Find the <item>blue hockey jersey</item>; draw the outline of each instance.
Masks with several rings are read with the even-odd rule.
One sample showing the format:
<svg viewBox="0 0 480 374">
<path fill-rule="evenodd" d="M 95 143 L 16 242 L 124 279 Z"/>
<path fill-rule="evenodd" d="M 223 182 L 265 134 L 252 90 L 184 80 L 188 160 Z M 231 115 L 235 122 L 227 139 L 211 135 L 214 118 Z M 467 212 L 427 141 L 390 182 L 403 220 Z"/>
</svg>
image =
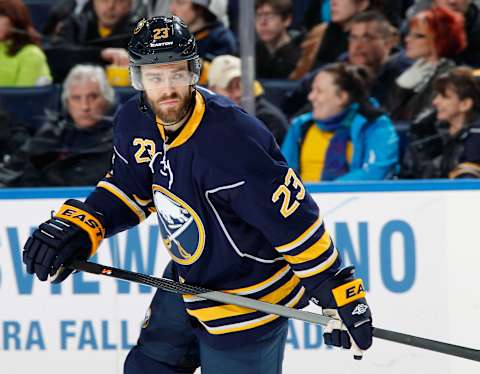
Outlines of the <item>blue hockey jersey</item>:
<svg viewBox="0 0 480 374">
<path fill-rule="evenodd" d="M 308 302 L 308 291 L 315 289 L 339 269 L 340 256 L 325 228 L 317 206 L 293 170 L 288 167 L 273 137 L 263 124 L 226 99 L 201 88 L 197 88 L 193 113 L 173 142 L 166 141 L 166 135 L 151 111 L 143 112 L 139 110 L 138 97 L 130 99 L 117 114 L 114 127 L 114 160 L 111 172 L 99 184 L 85 202 L 105 215 L 105 227 L 109 236 L 138 224 L 152 212 L 156 212 L 164 245 L 175 263 L 182 282 L 297 308 L 304 307 Z M 263 327 L 274 325 L 279 317 L 232 305 L 225 305 L 191 296 L 184 296 L 186 311 L 203 325 L 202 332 L 211 337 L 261 333 Z"/>
</svg>

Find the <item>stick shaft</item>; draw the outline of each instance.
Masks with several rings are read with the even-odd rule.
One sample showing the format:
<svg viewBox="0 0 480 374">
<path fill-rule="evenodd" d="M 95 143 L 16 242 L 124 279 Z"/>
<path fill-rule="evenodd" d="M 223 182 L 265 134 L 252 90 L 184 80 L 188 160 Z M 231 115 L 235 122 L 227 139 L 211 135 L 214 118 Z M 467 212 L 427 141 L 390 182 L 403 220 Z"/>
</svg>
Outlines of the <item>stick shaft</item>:
<svg viewBox="0 0 480 374">
<path fill-rule="evenodd" d="M 80 270 L 89 273 L 103 275 L 118 279 L 125 280 L 147 285 L 167 291 L 179 294 L 187 294 L 221 303 L 232 304 L 288 318 L 292 318 L 325 326 L 333 319 L 319 314 L 296 309 L 280 305 L 272 304 L 241 296 L 218 291 L 214 291 L 200 287 L 177 282 L 169 279 L 162 278 L 158 278 L 143 274 L 89 262 L 79 261 L 73 261 L 68 267 L 75 270 Z M 480 362 L 480 350 L 473 349 L 397 332 L 374 327 L 373 330 L 373 336 L 380 339 L 450 355 Z"/>
</svg>

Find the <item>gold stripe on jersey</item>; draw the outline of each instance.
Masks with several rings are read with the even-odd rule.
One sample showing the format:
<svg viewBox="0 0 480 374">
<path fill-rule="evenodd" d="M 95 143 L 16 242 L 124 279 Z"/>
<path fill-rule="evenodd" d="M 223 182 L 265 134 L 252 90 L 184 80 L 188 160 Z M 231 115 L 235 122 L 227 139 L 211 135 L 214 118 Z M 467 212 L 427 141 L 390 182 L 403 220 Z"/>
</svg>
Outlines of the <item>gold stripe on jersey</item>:
<svg viewBox="0 0 480 374">
<path fill-rule="evenodd" d="M 218 335 L 228 333 L 241 331 L 251 329 L 260 326 L 264 325 L 280 317 L 279 316 L 270 314 L 265 316 L 255 319 L 247 321 L 225 325 L 214 327 L 210 327 L 205 322 L 199 321 L 205 328 L 210 334 Z M 288 307 L 293 307 L 298 304 L 305 292 L 305 288 L 303 286 L 294 298 L 285 305 Z"/>
<path fill-rule="evenodd" d="M 291 268 L 289 265 L 287 265 L 281 269 L 277 272 L 271 277 L 264 281 L 254 285 L 247 287 L 240 288 L 231 290 L 226 290 L 223 292 L 231 293 L 239 295 L 246 295 L 255 293 L 260 291 L 268 287 L 281 279 L 288 274 Z"/>
<path fill-rule="evenodd" d="M 294 264 L 298 264 L 306 262 L 314 259 L 319 257 L 329 249 L 332 242 L 331 238 L 327 231 L 325 231 L 320 239 L 311 246 L 302 252 L 296 255 L 285 255 L 283 256 L 289 263 Z"/>
<path fill-rule="evenodd" d="M 205 101 L 202 95 L 196 90 L 195 101 L 195 105 L 192 113 L 187 123 L 183 127 L 180 133 L 171 144 L 168 145 L 168 149 L 172 149 L 181 145 L 188 141 L 188 140 L 195 132 L 199 126 L 205 112 Z M 165 141 L 165 131 L 161 121 L 157 115 L 156 120 L 157 126 L 159 130 L 163 140 Z"/>
<path fill-rule="evenodd" d="M 281 279 L 287 274 L 288 274 L 291 268 L 287 265 L 274 274 L 274 275 L 263 281 L 259 283 L 255 284 L 251 286 L 241 288 L 228 290 L 222 290 L 221 292 L 231 293 L 238 295 L 247 295 L 255 293 L 260 291 L 270 286 L 275 283 Z M 193 301 L 205 300 L 198 297 L 191 295 L 183 295 L 184 302 L 195 302 Z"/>
<path fill-rule="evenodd" d="M 338 256 L 338 252 L 336 248 L 334 246 L 334 249 L 331 255 L 323 262 L 312 268 L 300 271 L 295 271 L 294 269 L 294 272 L 297 276 L 301 278 L 305 278 L 313 276 L 325 271 L 326 270 L 334 263 Z"/>
<path fill-rule="evenodd" d="M 133 197 L 138 205 L 145 207 L 149 204 L 152 203 L 152 199 L 145 200 L 141 198 L 134 194 L 133 193 Z"/>
<path fill-rule="evenodd" d="M 225 318 L 233 317 L 255 312 L 255 310 L 249 308 L 228 304 L 218 306 L 210 307 L 193 310 L 187 308 L 187 313 L 202 321 L 210 321 Z M 300 282 L 299 278 L 293 275 L 290 280 L 278 289 L 258 299 L 272 304 L 276 304 L 289 295 Z"/>
<path fill-rule="evenodd" d="M 317 230 L 323 223 L 322 219 L 319 217 L 309 228 L 296 239 L 286 244 L 276 247 L 275 247 L 278 252 L 284 253 L 296 248 L 308 240 Z"/>
<path fill-rule="evenodd" d="M 136 214 L 141 223 L 146 217 L 144 211 L 132 200 L 120 189 L 116 186 L 108 182 L 104 181 L 100 181 L 97 185 L 97 187 L 101 187 L 111 193 L 119 199 L 131 210 Z"/>
</svg>

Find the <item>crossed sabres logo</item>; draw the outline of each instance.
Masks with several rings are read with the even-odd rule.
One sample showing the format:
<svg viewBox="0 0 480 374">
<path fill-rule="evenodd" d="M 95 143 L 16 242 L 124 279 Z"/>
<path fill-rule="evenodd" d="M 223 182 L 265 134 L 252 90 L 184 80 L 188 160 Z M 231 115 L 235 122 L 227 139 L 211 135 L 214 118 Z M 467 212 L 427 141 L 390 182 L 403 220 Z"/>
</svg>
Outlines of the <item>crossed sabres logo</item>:
<svg viewBox="0 0 480 374">
<path fill-rule="evenodd" d="M 160 230 L 164 244 L 174 261 L 183 265 L 188 265 L 193 263 L 199 258 L 203 251 L 205 242 L 205 232 L 204 227 L 199 217 L 191 207 L 178 197 L 166 189 L 158 185 L 153 185 L 154 201 L 160 226 Z"/>
</svg>

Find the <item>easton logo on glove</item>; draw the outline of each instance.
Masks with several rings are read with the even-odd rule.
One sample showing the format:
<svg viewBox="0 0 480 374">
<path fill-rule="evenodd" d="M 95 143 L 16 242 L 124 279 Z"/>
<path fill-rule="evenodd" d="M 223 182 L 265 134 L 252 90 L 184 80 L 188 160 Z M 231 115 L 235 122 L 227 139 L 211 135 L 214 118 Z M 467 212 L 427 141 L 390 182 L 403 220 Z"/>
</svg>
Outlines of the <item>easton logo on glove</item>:
<svg viewBox="0 0 480 374">
<path fill-rule="evenodd" d="M 105 230 L 101 222 L 93 215 L 79 208 L 69 204 L 65 203 L 60 209 L 59 213 L 54 216 L 65 220 L 73 223 L 81 228 L 88 233 L 89 236 L 92 243 L 91 252 L 91 256 L 95 253 L 100 243 L 103 239 L 105 235 Z"/>
<path fill-rule="evenodd" d="M 337 305 L 339 307 L 346 305 L 354 301 L 365 297 L 366 295 L 363 284 L 361 279 L 355 279 L 351 281 L 341 285 L 332 290 L 333 295 Z"/>
</svg>

